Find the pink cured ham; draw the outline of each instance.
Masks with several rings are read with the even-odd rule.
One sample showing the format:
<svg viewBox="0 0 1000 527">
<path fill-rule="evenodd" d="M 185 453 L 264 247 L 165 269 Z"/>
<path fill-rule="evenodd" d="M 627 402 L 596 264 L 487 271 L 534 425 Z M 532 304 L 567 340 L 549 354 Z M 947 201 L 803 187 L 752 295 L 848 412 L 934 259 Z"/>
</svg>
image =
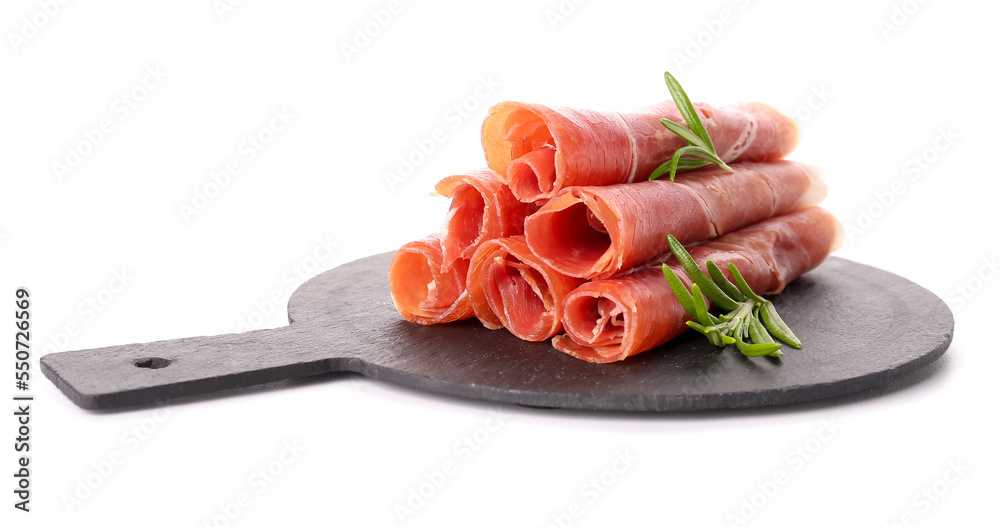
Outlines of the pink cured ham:
<svg viewBox="0 0 1000 527">
<path fill-rule="evenodd" d="M 554 337 L 553 345 L 561 351 L 590 362 L 605 363 L 622 360 L 629 356 L 657 347 L 688 329 L 685 323 L 690 317 L 675 297 L 663 276 L 658 261 L 615 277 L 586 283 L 569 294 L 564 301 L 563 310 L 565 334 Z M 776 294 L 783 290 L 786 284 L 821 263 L 829 253 L 839 247 L 842 232 L 839 222 L 829 213 L 817 206 L 781 216 L 772 218 L 701 245 L 688 248 L 691 255 L 704 271 L 706 260 L 713 260 L 729 275 L 727 264 L 733 262 L 754 291 L 761 294 Z M 686 274 L 676 260 L 671 257 L 665 260 L 680 278 L 690 285 Z"/>
<path fill-rule="evenodd" d="M 571 187 L 563 190 L 527 219 L 525 226 L 526 240 L 532 251 L 560 273 L 589 279 L 605 278 L 640 264 L 668 250 L 665 234 L 673 234 L 685 245 L 714 238 L 761 220 L 817 204 L 827 195 L 827 186 L 816 168 L 788 161 L 734 163 L 732 174 L 716 166 L 696 171 L 672 182 L 659 180 L 620 185 Z"/>
<path fill-rule="evenodd" d="M 550 197 L 562 189 L 570 186 L 619 184 L 644 180 L 661 164 L 670 159 L 676 150 L 687 145 L 686 141 L 666 129 L 659 120 L 667 118 L 679 123 L 685 122 L 673 102 L 667 101 L 630 113 L 604 112 L 503 101 L 491 108 L 481 130 L 482 141 L 488 164 L 522 201 L 531 202 Z M 781 159 L 791 152 L 797 144 L 798 132 L 794 121 L 767 105 L 754 103 L 719 106 L 696 103 L 695 107 L 721 158 L 727 162 L 739 160 L 766 161 Z"/>
<path fill-rule="evenodd" d="M 442 234 L 435 233 L 420 240 L 405 244 L 395 253 L 390 263 L 389 276 L 392 300 L 399 313 L 408 321 L 425 325 L 444 323 L 473 317 L 473 311 L 465 286 L 469 261 L 461 259 L 455 261 L 447 270 L 443 269 Z"/>
<path fill-rule="evenodd" d="M 512 333 L 523 340 L 536 341 L 546 340 L 562 330 L 562 301 L 570 291 L 584 282 L 579 279 L 565 276 L 555 271 L 529 251 L 522 235 L 486 241 L 477 250 L 471 259 L 468 276 L 467 290 L 475 314 L 487 328 L 494 329 L 505 327 Z"/>
<path fill-rule="evenodd" d="M 523 234 L 525 217 L 539 209 L 536 205 L 523 203 L 517 200 L 506 185 L 498 179 L 492 170 L 485 168 L 463 174 L 444 178 L 436 186 L 436 192 L 452 199 L 443 230 L 443 266 L 448 269 L 458 259 L 469 259 L 481 243 L 487 240 Z"/>
</svg>

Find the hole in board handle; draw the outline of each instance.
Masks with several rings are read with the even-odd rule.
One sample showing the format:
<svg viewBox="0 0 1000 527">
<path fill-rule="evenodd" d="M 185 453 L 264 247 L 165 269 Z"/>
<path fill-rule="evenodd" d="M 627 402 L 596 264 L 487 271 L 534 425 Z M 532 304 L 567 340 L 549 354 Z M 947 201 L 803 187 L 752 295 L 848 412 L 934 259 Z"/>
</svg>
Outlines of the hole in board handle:
<svg viewBox="0 0 1000 527">
<path fill-rule="evenodd" d="M 134 362 L 134 366 L 141 368 L 158 369 L 166 367 L 173 362 L 168 359 L 153 357 L 141 359 Z"/>
</svg>

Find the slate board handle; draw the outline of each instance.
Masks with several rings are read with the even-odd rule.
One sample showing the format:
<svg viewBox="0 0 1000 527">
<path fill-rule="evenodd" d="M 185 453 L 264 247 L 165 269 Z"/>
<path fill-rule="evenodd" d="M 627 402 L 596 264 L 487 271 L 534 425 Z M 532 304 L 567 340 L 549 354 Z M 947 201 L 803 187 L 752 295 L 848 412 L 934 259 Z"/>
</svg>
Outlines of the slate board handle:
<svg viewBox="0 0 1000 527">
<path fill-rule="evenodd" d="M 325 373 L 338 370 L 339 361 L 318 355 L 303 343 L 302 333 L 291 326 L 242 333 L 178 339 L 48 354 L 41 358 L 41 371 L 74 403 L 84 409 L 111 409 L 169 403 L 171 399 L 196 395 Z"/>
</svg>

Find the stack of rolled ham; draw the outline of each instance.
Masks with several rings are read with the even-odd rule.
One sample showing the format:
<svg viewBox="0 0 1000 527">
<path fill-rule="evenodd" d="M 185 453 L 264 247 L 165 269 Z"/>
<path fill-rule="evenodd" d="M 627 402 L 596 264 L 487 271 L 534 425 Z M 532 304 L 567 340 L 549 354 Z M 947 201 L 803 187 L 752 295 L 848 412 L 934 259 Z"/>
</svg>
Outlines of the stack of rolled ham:
<svg viewBox="0 0 1000 527">
<path fill-rule="evenodd" d="M 762 103 L 721 106 L 694 104 L 722 159 L 733 168 L 732 174 L 716 166 L 678 174 L 676 181 L 648 180 L 649 174 L 687 143 L 661 126 L 660 119 L 684 120 L 671 101 L 626 114 L 503 102 L 491 108 L 481 131 L 488 168 L 444 178 L 435 189 L 452 200 L 442 231 L 403 246 L 393 257 L 389 272 L 393 303 L 407 321 L 428 325 L 476 317 L 489 329 L 505 328 L 523 340 L 551 340 L 556 349 L 590 362 L 609 363 L 657 347 L 686 330 L 688 315 L 672 293 L 659 267 L 665 262 L 684 280 L 687 274 L 670 254 L 665 235 L 676 235 L 703 269 L 707 260 L 714 260 L 728 274 L 727 263 L 735 263 L 752 289 L 761 294 L 777 294 L 793 279 L 820 264 L 840 244 L 840 225 L 831 214 L 815 206 L 826 196 L 826 185 L 816 168 L 782 159 L 796 147 L 798 134 L 794 121 Z"/>
</svg>

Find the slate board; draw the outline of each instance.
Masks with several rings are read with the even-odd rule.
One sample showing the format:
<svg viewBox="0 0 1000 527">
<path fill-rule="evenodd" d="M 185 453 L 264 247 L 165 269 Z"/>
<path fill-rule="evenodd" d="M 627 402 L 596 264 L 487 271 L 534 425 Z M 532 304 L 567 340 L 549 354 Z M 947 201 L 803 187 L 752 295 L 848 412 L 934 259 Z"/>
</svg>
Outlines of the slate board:
<svg viewBox="0 0 1000 527">
<path fill-rule="evenodd" d="M 721 351 L 693 332 L 655 349 L 612 364 L 591 364 L 558 352 L 548 343 L 525 343 L 503 330 L 487 331 L 475 319 L 430 327 L 404 322 L 391 304 L 386 273 L 391 252 L 361 259 L 322 273 L 300 286 L 288 300 L 289 326 L 242 333 L 135 344 L 49 354 L 41 358 L 42 372 L 73 402 L 85 409 L 115 409 L 164 403 L 179 398 L 338 371 L 356 372 L 382 381 L 453 396 L 538 407 L 641 412 L 684 411 L 778 405 L 819 399 L 865 390 L 909 374 L 942 356 L 952 340 L 954 321 L 950 309 L 933 293 L 892 273 L 835 257 L 795 281 L 774 299 L 780 313 L 805 344 L 803 351 L 784 347 L 784 359 L 745 358 L 732 345 Z"/>
</svg>

